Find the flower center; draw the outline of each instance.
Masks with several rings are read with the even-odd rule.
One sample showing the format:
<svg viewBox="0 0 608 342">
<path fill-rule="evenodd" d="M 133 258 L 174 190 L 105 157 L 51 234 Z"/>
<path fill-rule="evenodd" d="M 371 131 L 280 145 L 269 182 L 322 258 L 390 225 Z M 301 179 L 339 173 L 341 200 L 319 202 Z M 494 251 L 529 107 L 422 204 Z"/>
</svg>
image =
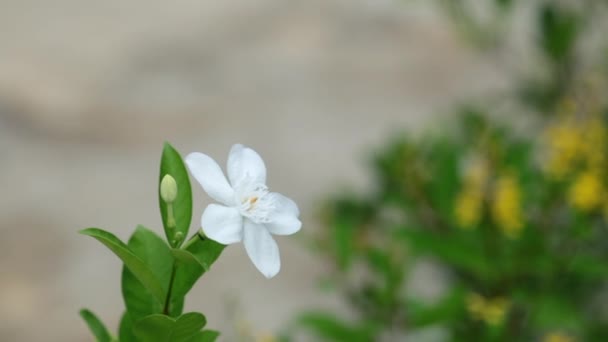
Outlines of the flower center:
<svg viewBox="0 0 608 342">
<path fill-rule="evenodd" d="M 265 223 L 270 221 L 271 213 L 275 210 L 276 206 L 272 197 L 273 196 L 268 196 L 269 192 L 268 188 L 265 184 L 252 182 L 245 178 L 235 189 L 236 195 L 236 202 L 237 208 L 241 214 L 256 223 Z"/>
</svg>

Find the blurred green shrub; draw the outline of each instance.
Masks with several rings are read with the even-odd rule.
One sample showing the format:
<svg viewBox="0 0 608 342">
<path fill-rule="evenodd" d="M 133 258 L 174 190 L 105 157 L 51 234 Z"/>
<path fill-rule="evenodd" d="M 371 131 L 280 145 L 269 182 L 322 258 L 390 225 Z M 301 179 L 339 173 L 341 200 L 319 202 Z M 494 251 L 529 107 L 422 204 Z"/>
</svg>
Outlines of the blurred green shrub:
<svg viewBox="0 0 608 342">
<path fill-rule="evenodd" d="M 608 121 L 606 74 L 607 49 L 584 50 L 586 40 L 598 25 L 608 20 L 608 2 L 601 0 L 557 1 L 545 0 L 531 1 L 499 0 L 483 2 L 490 11 L 489 20 L 479 20 L 469 0 L 443 0 L 442 4 L 459 30 L 485 50 L 504 48 L 509 27 L 516 24 L 514 13 L 524 7 L 531 12 L 534 50 L 540 56 L 542 72 L 519 76 L 514 92 L 501 94 L 508 103 L 523 104 L 526 112 L 539 114 L 537 125 L 523 130 L 489 119 L 495 110 L 488 104 L 460 111 L 449 131 L 416 139 L 400 135 L 375 154 L 373 162 L 374 188 L 362 193 L 347 193 L 329 200 L 321 214 L 326 227 L 316 239 L 318 251 L 334 264 L 336 270 L 326 282 L 333 291 L 347 300 L 353 311 L 346 316 L 321 311 L 304 313 L 284 336 L 287 341 L 303 329 L 325 341 L 512 341 L 569 342 L 580 341 L 608 341 Z M 443 291 L 432 298 L 418 295 L 411 285 L 415 281 L 435 287 L 439 281 Z M 439 277 L 414 271 L 429 259 L 439 271 Z M 433 338 L 421 337 L 421 333 L 433 330 L 440 333 Z M 600 37 L 600 46 L 607 46 L 606 37 Z"/>
<path fill-rule="evenodd" d="M 583 69 L 595 63 L 598 56 L 607 59 L 606 41 L 601 39 L 600 44 L 590 43 L 598 37 L 589 38 L 604 28 L 608 18 L 608 1 L 602 0 L 481 0 L 437 0 L 450 22 L 458 33 L 474 46 L 487 53 L 490 59 L 499 56 L 508 63 L 499 64 L 499 67 L 510 68 L 507 72 L 516 74 L 520 77 L 514 95 L 542 114 L 554 114 L 556 103 L 572 90 L 570 85 L 579 77 Z M 519 46 L 516 53 L 512 50 L 519 44 L 510 39 L 517 35 L 529 44 L 524 47 Z"/>
<path fill-rule="evenodd" d="M 443 136 L 431 136 L 419 141 L 403 138 L 392 142 L 376 156 L 374 163 L 376 190 L 358 195 L 350 194 L 330 200 L 323 214 L 327 227 L 318 238 L 319 248 L 337 267 L 331 281 L 356 312 L 355 320 L 342 319 L 328 313 L 305 313 L 298 323 L 329 341 L 377 341 L 431 326 L 443 327 L 452 341 L 608 341 L 608 311 L 604 308 L 608 275 L 608 179 L 605 172 L 608 160 L 608 126 L 604 116 L 597 110 L 587 111 L 578 104 L 570 103 L 561 115 L 544 129 L 540 137 L 517 134 L 507 127 L 488 120 L 479 112 L 468 110 L 461 115 L 458 128 Z M 406 290 L 412 267 L 422 258 L 432 258 L 448 276 L 447 291 L 431 302 L 419 299 Z"/>
</svg>

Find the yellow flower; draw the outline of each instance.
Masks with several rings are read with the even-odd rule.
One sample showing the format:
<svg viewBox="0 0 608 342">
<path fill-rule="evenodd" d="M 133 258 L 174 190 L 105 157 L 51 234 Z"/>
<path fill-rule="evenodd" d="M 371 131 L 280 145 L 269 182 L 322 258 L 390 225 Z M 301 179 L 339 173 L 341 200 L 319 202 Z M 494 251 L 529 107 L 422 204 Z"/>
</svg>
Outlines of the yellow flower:
<svg viewBox="0 0 608 342">
<path fill-rule="evenodd" d="M 492 208 L 492 212 L 493 218 L 503 232 L 507 237 L 514 238 L 518 237 L 524 226 L 521 202 L 521 193 L 519 185 L 515 177 L 511 175 L 506 175 L 497 180 Z"/>
<path fill-rule="evenodd" d="M 486 302 L 484 298 L 478 294 L 472 293 L 467 296 L 466 302 L 467 300 L 467 308 L 472 317 L 477 320 L 483 320 Z"/>
<path fill-rule="evenodd" d="M 585 144 L 582 146 L 585 159 L 589 168 L 598 169 L 604 169 L 606 159 L 605 156 L 605 148 L 607 132 L 603 121 L 598 117 L 594 116 L 594 117 L 586 121 L 583 129 L 585 136 Z"/>
<path fill-rule="evenodd" d="M 607 160 L 606 157 L 606 144 L 608 141 L 608 129 L 604 120 L 599 115 L 586 112 L 576 117 L 578 108 L 573 105 L 563 105 L 565 112 L 561 119 L 551 126 L 547 131 L 544 139 L 548 148 L 548 153 L 549 157 L 545 166 L 546 172 L 551 176 L 559 180 L 563 179 L 573 171 L 580 165 L 585 165 L 589 168 L 594 169 L 605 169 Z"/>
<path fill-rule="evenodd" d="M 510 308 L 510 303 L 507 299 L 500 297 L 490 299 L 486 299 L 476 293 L 472 293 L 467 298 L 467 308 L 471 316 L 476 320 L 484 321 L 486 324 L 495 326 L 503 323 Z"/>
<path fill-rule="evenodd" d="M 546 165 L 546 172 L 551 176 L 557 179 L 561 179 L 567 175 L 572 169 L 581 150 L 582 142 L 582 133 L 575 121 L 570 118 L 559 123 L 548 129 L 547 136 L 547 144 L 549 148 L 549 159 Z"/>
<path fill-rule="evenodd" d="M 506 299 L 502 298 L 496 298 L 489 302 L 486 306 L 484 313 L 484 317 L 487 324 L 492 325 L 500 325 L 504 320 L 510 306 L 510 303 Z"/>
<path fill-rule="evenodd" d="M 601 204 L 604 194 L 603 184 L 597 172 L 591 171 L 587 171 L 580 174 L 572 185 L 569 191 L 569 203 L 575 208 L 582 211 L 590 211 L 597 208 Z"/>
<path fill-rule="evenodd" d="M 480 222 L 482 213 L 484 189 L 486 183 L 489 176 L 489 168 L 485 159 L 475 155 L 466 162 L 463 178 L 463 188 L 456 198 L 455 203 L 454 212 L 457 223 L 461 228 L 468 229 L 474 228 Z"/>
<path fill-rule="evenodd" d="M 548 334 L 544 336 L 542 341 L 545 342 L 574 342 L 575 340 L 571 337 L 562 333 L 557 332 L 553 332 Z"/>
<path fill-rule="evenodd" d="M 455 211 L 456 221 L 461 228 L 468 229 L 475 227 L 479 222 L 481 218 L 482 204 L 482 194 L 481 190 L 474 188 L 466 188 L 456 197 Z"/>
</svg>

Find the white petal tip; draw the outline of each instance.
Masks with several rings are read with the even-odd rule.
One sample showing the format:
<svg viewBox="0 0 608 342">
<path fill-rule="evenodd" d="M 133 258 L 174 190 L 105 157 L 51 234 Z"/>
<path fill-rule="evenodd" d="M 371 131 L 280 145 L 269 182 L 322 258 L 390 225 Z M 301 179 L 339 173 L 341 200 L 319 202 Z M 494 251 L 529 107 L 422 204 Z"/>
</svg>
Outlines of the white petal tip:
<svg viewBox="0 0 608 342">
<path fill-rule="evenodd" d="M 277 272 L 272 272 L 262 273 L 266 279 L 270 279 L 276 276 L 279 272 L 279 270 L 275 271 Z"/>
<path fill-rule="evenodd" d="M 186 163 L 191 162 L 193 158 L 195 158 L 197 154 L 202 154 L 198 152 L 192 152 L 185 156 L 184 160 Z"/>
<path fill-rule="evenodd" d="M 276 260 L 277 264 L 271 264 L 271 263 L 259 265 L 261 264 L 256 265 L 254 264 L 258 271 L 267 279 L 270 279 L 276 276 L 280 271 L 281 266 L 280 265 L 280 259 Z"/>
</svg>

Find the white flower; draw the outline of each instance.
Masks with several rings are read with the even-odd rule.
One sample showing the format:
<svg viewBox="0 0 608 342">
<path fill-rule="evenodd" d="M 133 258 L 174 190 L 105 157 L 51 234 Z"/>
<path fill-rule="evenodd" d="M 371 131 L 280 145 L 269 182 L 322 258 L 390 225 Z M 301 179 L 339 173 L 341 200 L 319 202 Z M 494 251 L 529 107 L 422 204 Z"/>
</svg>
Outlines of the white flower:
<svg viewBox="0 0 608 342">
<path fill-rule="evenodd" d="M 271 234 L 282 235 L 291 235 L 300 230 L 299 209 L 292 200 L 278 193 L 270 192 L 266 184 L 266 167 L 260 156 L 252 149 L 237 144 L 232 147 L 229 155 L 227 165 L 228 182 L 219 165 L 210 157 L 201 153 L 191 153 L 186 157 L 185 162 L 193 175 L 210 197 L 224 205 L 210 204 L 205 210 L 202 216 L 202 228 L 207 237 L 222 244 L 231 244 L 243 241 L 247 253 L 253 263 L 265 277 L 270 278 L 276 275 L 280 269 L 280 259 L 278 247 Z"/>
</svg>

